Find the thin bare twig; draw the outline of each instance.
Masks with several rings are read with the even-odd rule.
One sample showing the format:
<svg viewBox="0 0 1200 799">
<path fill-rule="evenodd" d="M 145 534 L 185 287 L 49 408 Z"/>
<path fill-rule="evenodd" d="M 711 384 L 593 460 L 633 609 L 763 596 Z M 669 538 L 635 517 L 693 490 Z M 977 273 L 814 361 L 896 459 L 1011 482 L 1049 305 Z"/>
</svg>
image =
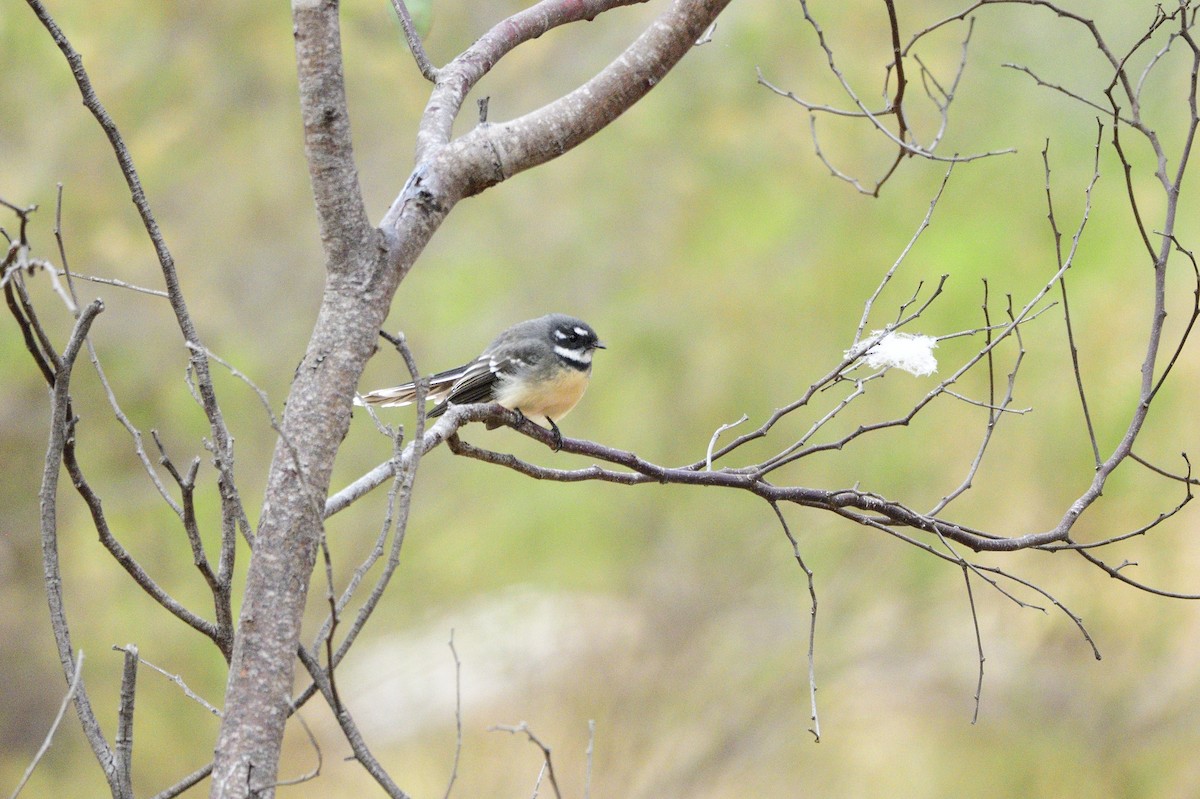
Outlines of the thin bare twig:
<svg viewBox="0 0 1200 799">
<path fill-rule="evenodd" d="M 422 454 L 433 445 L 430 441 L 441 441 L 436 435 L 426 436 L 426 417 L 424 405 L 427 387 L 421 377 L 413 355 L 402 335 L 393 336 L 381 330 L 380 335 L 393 344 L 403 359 L 411 377 L 417 385 L 415 400 L 417 405 L 416 434 L 412 443 L 403 449 L 402 432 L 389 432 L 393 441 L 393 458 L 388 462 L 386 471 L 395 478 L 389 491 L 387 510 L 375 546 L 356 570 L 334 608 L 338 614 L 346 607 L 367 571 L 382 557 L 384 544 L 394 522 L 395 530 L 392 546 L 384 568 L 367 599 L 359 610 L 346 635 L 330 662 L 331 669 L 340 662 L 373 612 L 398 567 L 401 549 L 404 543 L 413 486 Z M 334 613 L 323 624 L 316 641 L 328 640 Z"/>
<path fill-rule="evenodd" d="M 1192 308 L 1184 329 L 1171 356 L 1159 376 L 1150 394 L 1151 398 L 1156 396 L 1181 356 L 1188 341 L 1200 317 L 1200 267 L 1193 252 L 1181 246 L 1173 234 L 1170 239 L 1175 246 L 1175 250 L 1187 258 L 1192 268 L 1194 280 Z"/>
<path fill-rule="evenodd" d="M 726 431 L 749 420 L 747 415 L 743 414 L 739 419 L 731 423 L 724 424 L 717 428 L 710 439 L 706 455 L 706 467 L 708 471 L 712 471 L 713 450 L 721 434 Z"/>
<path fill-rule="evenodd" d="M 193 562 L 201 574 L 213 595 L 218 625 L 229 640 L 233 638 L 233 620 L 231 600 L 231 585 L 227 576 L 215 574 L 207 557 L 201 537 L 195 506 L 195 490 L 200 461 L 199 457 L 194 457 L 190 464 L 186 475 L 181 473 L 170 458 L 157 431 L 151 429 L 151 434 L 160 454 L 160 462 L 175 481 L 180 490 L 182 504 L 180 517 L 193 554 Z"/>
<path fill-rule="evenodd" d="M 299 784 L 313 780 L 319 776 L 323 765 L 323 755 L 319 744 L 311 729 L 297 709 L 293 708 L 293 714 L 300 724 L 306 736 L 316 755 L 316 764 L 310 771 L 289 779 L 276 782 L 274 786 L 287 786 Z"/>
<path fill-rule="evenodd" d="M 401 22 L 409 48 L 422 75 L 432 83 L 436 83 L 439 75 L 439 70 L 433 66 L 425 50 L 423 42 L 416 28 L 410 12 L 404 0 L 392 0 L 393 6 Z"/>
<path fill-rule="evenodd" d="M 1048 211 L 1048 219 L 1055 242 L 1055 249 L 1059 268 L 1062 273 L 1059 282 L 1067 340 L 1075 381 L 1077 393 L 1080 400 L 1088 437 L 1092 448 L 1094 463 L 1097 469 L 1101 462 L 1101 457 L 1085 389 L 1070 311 L 1065 270 L 1062 272 L 1063 258 L 1061 243 L 1062 237 L 1055 214 L 1050 179 L 1051 171 L 1049 157 L 1049 139 L 1042 152 L 1045 174 L 1045 188 Z M 1095 152 L 1098 161 L 1103 126 L 1097 119 L 1098 131 Z M 1076 246 L 1078 235 L 1075 240 Z"/>
<path fill-rule="evenodd" d="M 538 799 L 538 798 L 543 780 L 547 772 L 548 765 L 547 761 L 544 760 L 541 765 L 530 796 L 530 799 Z"/>
<path fill-rule="evenodd" d="M 44 577 L 52 627 L 63 672 L 69 681 L 75 678 L 74 654 L 62 591 L 62 580 L 58 549 L 57 489 L 64 453 L 72 436 L 69 388 L 72 369 L 93 321 L 103 309 L 103 304 L 98 299 L 85 307 L 79 316 L 61 356 L 57 356 L 52 382 L 50 434 L 40 490 L 41 512 L 40 527 Z M 117 776 L 114 752 L 104 737 L 84 686 L 80 683 L 74 694 L 75 708 L 86 738 L 103 770 L 112 794 L 120 799 L 132 799 Z"/>
<path fill-rule="evenodd" d="M 333 710 L 355 757 L 388 795 L 396 799 L 403 799 L 408 796 L 394 781 L 370 751 L 350 713 L 337 696 L 332 677 L 333 671 L 345 656 L 377 606 L 398 566 L 406 530 L 413 483 L 426 440 L 424 404 L 425 387 L 412 354 L 402 336 L 392 336 L 381 331 L 381 335 L 397 348 L 417 386 L 418 413 L 414 441 L 401 453 L 402 433 L 392 433 L 394 453 L 389 470 L 395 476 L 388 498 L 388 510 L 374 549 L 357 569 L 336 603 L 331 600 L 331 611 L 314 641 L 312 652 L 299 646 L 300 657 L 313 682 L 292 700 L 292 707 L 300 707 L 319 690 Z M 394 533 L 388 559 L 370 594 L 356 614 L 339 646 L 334 651 L 332 643 L 338 616 L 349 602 L 365 574 L 383 553 L 383 546 L 394 525 Z M 322 642 L 326 646 L 327 664 L 323 670 L 314 652 Z"/>
<path fill-rule="evenodd" d="M 1008 374 L 1006 392 L 998 404 L 995 398 L 993 351 L 988 352 L 989 401 L 985 404 L 975 402 L 950 391 L 945 392 L 970 404 L 981 405 L 989 411 L 984 433 L 974 457 L 962 482 L 954 489 L 941 498 L 937 504 L 929 511 L 929 515 L 938 515 L 953 501 L 970 489 L 981 465 L 985 454 L 1001 418 L 1006 413 L 1024 414 L 1030 409 L 1014 409 L 1010 407 L 1014 397 L 1017 374 L 1025 355 L 1025 350 L 1020 326 L 1012 328 L 1016 341 L 1017 353 L 1011 370 Z M 984 280 L 984 291 L 983 312 L 990 342 L 990 323 L 988 301 L 988 284 Z M 1013 317 L 1012 298 L 1008 297 L 1008 316 L 1011 322 Z"/>
<path fill-rule="evenodd" d="M 140 218 L 157 256 L 169 299 L 184 342 L 199 345 L 201 341 L 184 299 L 174 260 L 148 201 L 131 154 L 118 128 L 98 96 L 84 67 L 82 58 L 40 0 L 27 0 L 28 4 L 60 50 L 71 69 L 84 105 L 91 113 L 107 137 Z M 192 370 L 196 373 L 201 403 L 210 427 L 215 464 L 222 477 L 218 482 L 222 504 L 222 513 L 227 526 L 233 525 L 237 519 L 245 517 L 233 473 L 232 440 L 216 397 L 207 361 L 200 352 L 193 349 L 190 360 Z M 223 549 L 232 550 L 233 542 L 222 540 Z"/>
<path fill-rule="evenodd" d="M 815 587 L 814 573 L 806 564 L 800 551 L 799 545 L 788 524 L 778 503 L 772 502 L 770 504 L 787 538 L 791 544 L 796 561 L 806 576 L 810 600 L 810 620 L 807 656 L 808 660 L 808 675 L 812 726 L 809 731 L 814 735 L 814 742 L 819 743 L 821 739 L 819 715 L 817 705 L 817 689 L 815 675 L 815 642 L 818 602 Z"/>
<path fill-rule="evenodd" d="M 350 713 L 343 705 L 335 709 L 335 717 L 356 759 L 391 799 L 409 799 L 409 795 L 399 787 L 371 752 Z M 331 708 L 335 708 L 336 704 L 326 671 L 317 659 L 310 654 L 304 647 L 297 647 L 297 654 L 313 682 Z M 304 703 L 311 694 L 306 692 L 289 702 L 288 707 L 294 710 Z"/>
<path fill-rule="evenodd" d="M 971 615 L 979 661 L 977 685 L 974 697 L 974 709 L 971 724 L 977 723 L 979 716 L 984 676 L 984 669 L 985 659 L 979 622 L 970 576 L 971 572 L 968 566 L 964 563 L 962 567 L 962 572 L 966 589 Z"/>
<path fill-rule="evenodd" d="M 508 732 L 512 734 L 523 733 L 527 736 L 528 740 L 540 749 L 543 755 L 543 766 L 548 777 L 556 799 L 561 799 L 561 792 L 558 785 L 552 761 L 551 750 L 530 728 L 526 722 L 522 721 L 515 725 L 495 725 L 488 727 L 489 731 L 499 731 Z"/>
<path fill-rule="evenodd" d="M 173 799 L 198 784 L 210 776 L 212 769 L 212 763 L 206 765 L 186 776 L 175 784 L 155 795 L 152 799 Z"/>
<path fill-rule="evenodd" d="M 113 287 L 161 298 L 168 298 L 169 294 L 165 291 L 143 287 L 115 278 L 103 277 L 70 271 L 65 269 L 55 271 L 57 275 Z"/>
<path fill-rule="evenodd" d="M 327 536 L 322 532 L 320 546 L 323 559 L 326 582 L 326 599 L 329 606 L 330 612 L 325 625 L 324 643 L 326 652 L 326 672 L 330 688 L 330 694 L 332 702 L 332 708 L 336 714 L 343 712 L 344 708 L 338 693 L 335 677 L 334 645 L 333 641 L 339 619 L 339 611 L 337 598 L 335 594 L 332 559 L 329 549 Z"/>
<path fill-rule="evenodd" d="M 113 646 L 114 650 L 123 652 L 128 655 L 131 653 L 138 658 L 138 662 L 152 669 L 176 685 L 182 691 L 185 696 L 198 704 L 211 714 L 217 717 L 222 715 L 220 710 L 194 692 L 178 674 L 173 674 L 140 656 L 136 647 L 130 646 L 125 647 Z"/>
<path fill-rule="evenodd" d="M 65 715 L 67 708 L 73 699 L 80 685 L 84 655 L 83 650 L 79 650 L 76 656 L 73 674 L 70 678 L 68 689 L 44 739 L 19 781 L 9 799 L 16 799 L 27 783 L 42 758 L 50 748 L 53 739 Z"/>
<path fill-rule="evenodd" d="M 875 303 L 883 291 L 888 285 L 901 265 L 906 259 L 921 236 L 930 226 L 934 212 L 944 192 L 952 173 L 954 165 L 952 163 L 947 169 L 936 192 L 930 201 L 924 217 L 903 249 L 878 284 L 874 291 L 864 304 L 863 312 L 853 340 L 854 345 L 858 345 L 861 341 Z"/>
<path fill-rule="evenodd" d="M 1200 485 L 1200 478 L 1192 477 L 1190 460 L 1185 452 L 1181 454 L 1187 468 L 1186 473 L 1181 475 L 1171 472 L 1148 461 L 1134 452 L 1130 452 L 1130 459 L 1133 460 L 1153 472 L 1174 481 L 1182 482 L 1190 486 L 1195 485 Z"/>
<path fill-rule="evenodd" d="M 1012 148 L 989 151 L 968 155 L 941 156 L 934 151 L 944 136 L 954 89 L 942 92 L 943 100 L 938 100 L 929 94 L 942 121 L 928 145 L 917 142 L 911 133 L 907 117 L 905 99 L 908 82 L 903 61 L 912 46 L 902 47 L 900 41 L 900 26 L 894 3 L 886 0 L 892 57 L 886 71 L 887 83 L 895 74 L 895 88 L 882 110 L 869 109 L 839 67 L 823 28 L 810 11 L 806 0 L 799 0 L 805 20 L 816 34 L 818 45 L 824 54 L 827 67 L 854 108 L 849 110 L 803 100 L 793 92 L 784 90 L 764 78 L 760 69 L 757 82 L 777 95 L 790 100 L 809 112 L 813 146 L 818 157 L 834 176 L 849 183 L 861 193 L 876 197 L 904 160 L 911 156 L 954 164 L 1015 152 Z M 815 116 L 819 113 L 866 120 L 897 148 L 896 156 L 870 187 L 865 186 L 856 178 L 836 168 L 822 150 L 816 128 Z M 956 87 L 966 65 L 966 54 L 970 36 L 970 29 L 963 43 L 963 52 L 952 86 Z M 890 115 L 896 119 L 896 132 L 892 131 L 882 120 Z M 923 74 L 927 72 L 922 64 Z"/>
<path fill-rule="evenodd" d="M 446 790 L 444 794 L 444 799 L 449 799 L 455 782 L 457 778 L 463 740 L 462 729 L 461 664 L 454 640 L 454 630 L 451 629 L 448 644 L 455 665 L 455 710 L 456 738 L 455 749 L 451 771 Z"/>
</svg>

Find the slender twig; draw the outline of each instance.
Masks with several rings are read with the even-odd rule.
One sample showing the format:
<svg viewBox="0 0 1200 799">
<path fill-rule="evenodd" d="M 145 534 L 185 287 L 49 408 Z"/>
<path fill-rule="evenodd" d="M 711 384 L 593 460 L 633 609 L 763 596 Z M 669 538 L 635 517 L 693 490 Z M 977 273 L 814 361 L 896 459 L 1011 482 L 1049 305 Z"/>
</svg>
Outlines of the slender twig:
<svg viewBox="0 0 1200 799">
<path fill-rule="evenodd" d="M 232 635 L 232 614 L 229 602 L 229 586 L 214 573 L 205 552 L 196 515 L 195 502 L 195 490 L 200 461 L 199 457 L 194 457 L 190 464 L 186 475 L 180 472 L 168 455 L 157 430 L 151 430 L 151 435 L 160 454 L 159 461 L 179 487 L 182 503 L 180 516 L 193 554 L 193 562 L 208 585 L 214 596 L 219 624 L 224 624 Z"/>
<path fill-rule="evenodd" d="M 82 58 L 40 0 L 27 0 L 28 4 L 60 50 L 70 67 L 85 106 L 91 113 L 107 137 L 140 218 L 157 256 L 169 299 L 184 342 L 199 345 L 201 341 L 184 299 L 174 260 L 148 201 L 131 154 L 119 129 L 99 98 L 84 67 Z M 196 374 L 201 403 L 210 427 L 216 467 L 221 474 L 219 482 L 223 516 L 229 526 L 237 519 L 245 517 L 233 474 L 232 440 L 216 397 L 207 361 L 199 351 L 192 350 L 190 360 L 192 369 Z M 222 547 L 232 549 L 233 542 L 222 540 Z"/>
<path fill-rule="evenodd" d="M 1184 255 L 1189 261 L 1192 267 L 1194 277 L 1193 300 L 1192 308 L 1184 329 L 1171 356 L 1159 376 L 1151 393 L 1151 398 L 1156 396 L 1181 356 L 1188 341 L 1200 317 L 1200 268 L 1192 251 L 1185 249 L 1178 242 L 1173 235 L 1171 239 L 1175 246 L 1177 251 Z"/>
<path fill-rule="evenodd" d="M 945 131 L 952 94 L 946 93 L 944 102 L 935 102 L 942 120 L 939 130 L 927 146 L 916 142 L 910 132 L 906 111 L 905 96 L 908 83 L 904 66 L 904 57 L 910 47 L 901 47 L 900 28 L 894 4 L 889 0 L 885 1 L 893 57 L 886 70 L 888 79 L 895 75 L 895 90 L 882 110 L 869 110 L 838 65 L 823 28 L 810 11 L 806 0 L 799 0 L 804 18 L 816 35 L 818 45 L 824 54 L 827 68 L 837 81 L 854 110 L 839 109 L 832 106 L 809 102 L 767 81 L 759 69 L 758 83 L 779 96 L 787 98 L 809 112 L 814 149 L 818 157 L 834 176 L 851 184 L 861 193 L 876 197 L 906 157 L 915 156 L 929 160 L 955 164 L 1015 152 L 1012 148 L 965 155 L 941 156 L 934 151 Z M 816 113 L 823 113 L 866 120 L 891 143 L 897 147 L 896 156 L 869 188 L 857 179 L 837 169 L 822 151 L 816 129 Z M 968 34 L 963 46 L 964 51 L 954 82 L 956 86 L 965 67 Z M 896 132 L 892 131 L 882 120 L 889 115 L 896 118 Z"/>
<path fill-rule="evenodd" d="M 70 280 L 76 279 L 98 284 L 110 286 L 134 292 L 162 298 L 169 298 L 168 292 L 160 290 L 148 288 L 129 283 L 120 279 L 96 276 L 70 271 L 65 268 L 56 272 L 57 275 L 66 277 Z"/>
<path fill-rule="evenodd" d="M 820 724 L 817 703 L 817 688 L 815 674 L 815 642 L 818 602 L 815 587 L 814 573 L 806 564 L 800 551 L 798 541 L 793 534 L 778 503 L 772 502 L 770 504 L 788 540 L 792 546 L 794 556 L 799 566 L 806 576 L 810 600 L 810 620 L 807 652 L 809 689 L 812 726 L 809 731 L 814 735 L 814 742 L 819 743 L 821 739 Z"/>
<path fill-rule="evenodd" d="M 1141 457 L 1136 452 L 1130 452 L 1130 458 L 1153 472 L 1171 480 L 1182 482 L 1188 485 L 1200 485 L 1200 478 L 1192 477 L 1190 461 L 1186 453 L 1180 453 L 1187 467 L 1187 474 L 1180 475 L 1170 472 L 1152 463 Z"/>
<path fill-rule="evenodd" d="M 401 22 L 409 48 L 422 75 L 432 83 L 437 83 L 439 71 L 431 62 L 425 50 L 423 42 L 416 28 L 410 12 L 404 0 L 392 0 L 393 6 Z"/>
<path fill-rule="evenodd" d="M 548 767 L 548 762 L 543 760 L 536 778 L 532 791 L 530 795 L 530 799 L 538 799 L 542 783 L 546 775 Z"/>
<path fill-rule="evenodd" d="M 416 434 L 412 443 L 402 450 L 403 440 L 401 432 L 392 434 L 393 456 L 386 471 L 395 476 L 388 497 L 387 510 L 375 546 L 355 571 L 331 614 L 323 624 L 316 641 L 329 640 L 330 630 L 336 614 L 346 607 L 366 573 L 383 554 L 383 546 L 394 523 L 395 529 L 391 550 L 384 569 L 368 597 L 352 622 L 340 646 L 329 661 L 330 668 L 335 667 L 349 649 L 377 606 L 399 564 L 400 553 L 405 539 L 412 490 L 422 453 L 434 445 L 426 439 L 439 440 L 434 432 L 426 436 L 426 417 L 424 405 L 427 387 L 421 377 L 413 355 L 402 335 L 393 336 L 381 330 L 380 335 L 394 345 L 405 363 L 411 377 L 417 385 L 415 399 L 417 405 Z"/>
<path fill-rule="evenodd" d="M 947 390 L 943 393 L 967 404 L 990 411 L 997 415 L 1007 414 L 1024 415 L 1032 412 L 1033 407 L 1015 408 L 1007 407 L 1001 404 L 994 404 L 990 402 L 973 399 L 958 392 Z"/>
<path fill-rule="evenodd" d="M 1020 64 L 1004 62 L 1000 66 L 1026 74 L 1040 87 L 1048 88 L 1059 93 L 1072 100 L 1107 115 L 1111 114 L 1111 109 L 1098 102 L 1089 99 L 1076 92 L 1065 87 L 1045 80 L 1028 67 Z M 1132 124 L 1134 120 L 1127 118 L 1119 117 L 1125 124 Z"/>
<path fill-rule="evenodd" d="M 929 511 L 929 515 L 936 515 L 942 512 L 946 506 L 970 489 L 983 461 L 984 456 L 1001 419 L 1005 413 L 1026 414 L 1030 409 L 1015 409 L 1010 407 L 1014 397 L 1017 374 L 1025 356 L 1025 350 L 1020 326 L 1012 330 L 1016 340 L 1017 351 L 1012 367 L 1007 377 L 1007 390 L 998 404 L 995 398 L 993 359 L 993 351 L 989 352 L 988 359 L 989 403 L 978 403 L 951 391 L 945 392 L 970 404 L 980 405 L 988 410 L 988 415 L 983 436 L 974 457 L 962 482 L 954 489 L 941 498 L 937 504 Z M 987 296 L 988 286 L 985 280 L 984 285 L 985 295 L 983 305 L 986 327 L 990 329 L 989 309 Z M 1008 310 L 1009 320 L 1013 317 L 1012 300 L 1010 295 Z"/>
<path fill-rule="evenodd" d="M 461 662 L 454 641 L 454 630 L 451 628 L 448 644 L 453 659 L 455 670 L 455 718 L 456 728 L 455 749 L 450 776 L 443 799 L 449 799 L 455 782 L 457 778 L 462 746 L 463 734 L 462 713 L 461 676 Z"/>
<path fill-rule="evenodd" d="M 527 736 L 528 740 L 540 749 L 543 755 L 543 762 L 546 774 L 557 799 L 561 799 L 561 794 L 555 774 L 550 748 L 532 731 L 527 723 L 523 721 L 515 725 L 495 725 L 488 727 L 489 731 L 497 731 L 508 732 L 512 734 L 523 733 Z"/>
<path fill-rule="evenodd" d="M 326 671 L 317 660 L 301 645 L 297 650 L 298 657 L 315 685 L 331 708 L 335 708 L 335 716 L 346 740 L 350 746 L 355 760 L 359 762 L 391 799 L 409 799 L 408 794 L 399 787 L 371 752 L 350 713 L 344 706 L 337 707 Z M 298 708 L 306 699 L 306 694 L 301 694 L 298 698 L 290 701 L 289 708 Z"/>
<path fill-rule="evenodd" d="M 943 87 L 930 70 L 926 68 L 920 58 L 914 54 L 914 58 L 921 67 L 923 82 L 932 82 L 937 89 L 940 99 L 927 89 L 927 95 L 938 111 L 939 117 L 938 129 L 929 141 L 928 149 L 935 149 L 939 146 L 949 127 L 949 115 L 950 107 L 956 95 L 968 62 L 969 48 L 974 29 L 975 20 L 973 17 L 968 20 L 967 31 L 960 46 L 960 59 L 954 76 L 948 88 Z"/>
<path fill-rule="evenodd" d="M 979 716 L 984 676 L 984 669 L 985 659 L 979 622 L 970 576 L 971 572 L 969 567 L 964 563 L 962 570 L 973 626 L 978 657 L 978 673 L 977 684 L 974 699 L 974 709 L 971 724 L 977 723 Z"/>
<path fill-rule="evenodd" d="M 42 326 L 26 290 L 23 279 L 16 279 L 5 283 L 4 288 L 6 301 L 21 330 L 23 340 L 27 350 L 33 358 L 48 385 L 53 385 L 56 370 L 61 367 L 61 359 L 48 335 Z"/>
<path fill-rule="evenodd" d="M 313 780 L 319 776 L 323 765 L 323 755 L 319 744 L 311 729 L 301 714 L 293 707 L 293 714 L 301 726 L 316 755 L 316 763 L 310 771 L 294 777 L 276 782 L 274 786 L 287 786 L 299 784 Z"/>
<path fill-rule="evenodd" d="M 326 598 L 330 611 L 325 628 L 324 641 L 326 653 L 326 666 L 332 704 L 335 714 L 343 712 L 343 706 L 339 696 L 335 678 L 334 639 L 339 619 L 339 611 L 334 582 L 332 559 L 329 549 L 327 537 L 322 531 L 320 546 L 323 559 L 326 582 Z"/>
<path fill-rule="evenodd" d="M 93 322 L 105 306 L 97 299 L 85 307 L 77 319 L 67 344 L 57 362 L 52 383 L 50 433 L 40 491 L 41 517 L 40 525 L 44 580 L 53 631 L 63 672 L 68 680 L 73 680 L 77 671 L 62 591 L 62 580 L 58 549 L 57 488 L 65 449 L 72 438 L 69 387 L 73 366 Z M 113 796 L 122 799 L 131 799 L 117 775 L 114 752 L 104 737 L 94 713 L 85 687 L 80 683 L 74 694 L 75 708 L 85 735 L 105 775 Z"/>
<path fill-rule="evenodd" d="M 706 467 L 708 471 L 712 471 L 712 453 L 717 441 L 722 433 L 749 420 L 747 415 L 743 414 L 739 419 L 731 423 L 724 424 L 717 428 L 710 439 L 706 454 Z"/>
<path fill-rule="evenodd" d="M 899 255 L 881 279 L 871 295 L 864 304 L 863 312 L 855 332 L 854 341 L 855 346 L 860 343 L 864 332 L 868 324 L 872 309 L 881 294 L 890 282 L 921 236 L 929 227 L 932 221 L 933 214 L 944 192 L 952 173 L 954 164 L 951 164 L 947 169 L 937 190 L 930 202 L 922 220 Z"/>
<path fill-rule="evenodd" d="M 1096 566 L 1111 577 L 1139 590 L 1161 597 L 1176 599 L 1193 600 L 1200 600 L 1200 594 L 1194 593 L 1174 592 L 1156 588 L 1126 576 L 1122 571 L 1124 565 L 1116 567 L 1111 566 L 1101 559 L 1095 556 L 1086 548 L 1077 547 L 1075 548 L 1079 555 L 1093 565 Z"/>
<path fill-rule="evenodd" d="M 41 745 L 33 757 L 15 788 L 9 799 L 16 799 L 32 775 L 39 762 L 49 749 L 53 739 L 65 715 L 67 708 L 73 699 L 80 685 L 84 654 L 82 648 L 76 655 L 73 673 L 70 678 L 68 689 L 61 702 L 59 708 Z"/>
<path fill-rule="evenodd" d="M 175 784 L 155 795 L 152 799 L 173 799 L 208 778 L 212 771 L 212 763 L 206 765 L 186 776 Z"/>
<path fill-rule="evenodd" d="M 1074 327 L 1071 319 L 1065 271 L 1059 281 L 1067 342 L 1075 380 L 1076 389 L 1082 408 L 1087 433 L 1093 454 L 1094 464 L 1098 468 L 1102 460 L 1093 422 L 1088 403 L 1080 364 L 1078 347 L 1075 340 Z M 1050 178 L 1051 172 L 1049 156 L 1049 141 L 1047 138 L 1042 154 L 1045 176 L 1045 191 L 1047 200 L 1048 220 L 1054 240 L 1059 269 L 1062 271 L 1063 257 L 1061 242 L 1062 237 L 1055 214 Z M 1098 157 L 1103 126 L 1097 119 L 1099 130 L 1095 147 Z"/>
<path fill-rule="evenodd" d="M 114 650 L 123 652 L 129 655 L 131 651 L 138 658 L 138 662 L 163 676 L 173 683 L 182 691 L 185 696 L 198 704 L 211 714 L 217 717 L 222 715 L 220 710 L 194 692 L 178 674 L 174 674 L 139 656 L 136 647 L 130 646 L 125 647 L 113 646 Z"/>
</svg>

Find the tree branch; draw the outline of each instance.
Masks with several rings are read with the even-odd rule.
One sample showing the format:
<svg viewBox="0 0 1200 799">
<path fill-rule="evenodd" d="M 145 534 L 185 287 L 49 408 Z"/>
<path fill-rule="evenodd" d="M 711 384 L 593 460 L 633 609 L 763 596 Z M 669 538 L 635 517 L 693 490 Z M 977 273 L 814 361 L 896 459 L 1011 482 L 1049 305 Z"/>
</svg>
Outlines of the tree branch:
<svg viewBox="0 0 1200 799">
<path fill-rule="evenodd" d="M 69 384 L 74 363 L 93 322 L 105 306 L 96 299 L 81 311 L 67 344 L 56 366 L 51 397 L 51 429 L 39 495 L 41 503 L 41 537 L 44 577 L 52 627 L 64 674 L 69 683 L 75 678 L 74 654 L 62 590 L 62 578 L 58 554 L 57 488 L 64 450 L 71 435 Z M 75 708 L 92 751 L 100 765 L 113 795 L 119 799 L 132 799 L 121 781 L 114 753 L 104 737 L 91 705 L 85 686 L 80 682 L 74 695 Z"/>
<path fill-rule="evenodd" d="M 202 342 L 186 304 L 173 257 L 162 234 L 147 198 L 131 154 L 116 124 L 100 100 L 83 65 L 82 57 L 75 49 L 40 0 L 27 0 L 28 4 L 67 60 L 81 94 L 84 106 L 90 111 L 108 139 L 143 225 L 156 253 L 177 324 L 185 342 L 201 346 Z M 207 361 L 200 351 L 192 350 L 189 354 L 191 368 L 196 376 L 202 406 L 209 424 L 214 463 L 221 476 L 218 482 L 222 504 L 222 514 L 229 525 L 244 514 L 233 474 L 232 439 L 217 400 Z"/>
<path fill-rule="evenodd" d="M 730 0 L 677 0 L 620 56 L 579 88 L 551 103 L 512 121 L 481 125 L 451 142 L 450 129 L 471 87 L 509 50 L 552 27 L 593 17 L 605 10 L 639 0 L 545 0 L 496 26 L 465 53 L 442 69 L 439 83 L 428 103 L 418 136 L 417 158 L 418 170 L 435 164 L 444 181 L 424 180 L 435 204 L 447 208 L 462 198 L 471 196 L 520 172 L 556 158 L 602 130 L 655 87 L 689 50 Z M 386 229 L 403 208 L 403 197 L 395 203 L 383 222 Z"/>
<path fill-rule="evenodd" d="M 401 23 L 410 50 L 422 75 L 432 83 L 437 83 L 440 71 L 433 65 L 429 59 L 408 8 L 404 0 L 392 0 L 393 6 Z"/>
<path fill-rule="evenodd" d="M 501 59 L 519 45 L 538 38 L 552 29 L 576 22 L 594 19 L 598 15 L 614 8 L 642 3 L 646 0 L 542 0 L 537 3 L 499 22 L 462 53 L 438 71 L 438 80 L 427 104 L 417 136 L 416 162 L 420 164 L 432 158 L 437 151 L 451 140 L 453 123 L 460 113 L 467 96 L 479 81 L 494 68 Z"/>
</svg>

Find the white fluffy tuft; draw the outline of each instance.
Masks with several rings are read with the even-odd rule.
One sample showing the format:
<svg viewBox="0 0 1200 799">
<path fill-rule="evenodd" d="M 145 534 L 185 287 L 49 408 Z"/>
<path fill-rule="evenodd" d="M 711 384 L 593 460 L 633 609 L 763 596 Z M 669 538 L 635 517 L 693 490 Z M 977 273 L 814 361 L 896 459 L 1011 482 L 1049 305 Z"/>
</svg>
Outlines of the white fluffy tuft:
<svg viewBox="0 0 1200 799">
<path fill-rule="evenodd" d="M 854 349 L 846 352 L 847 357 L 863 357 L 867 366 L 873 369 L 898 368 L 919 377 L 934 374 L 937 370 L 937 361 L 932 351 L 937 347 L 936 339 L 927 335 L 898 332 L 874 331 L 870 338 Z"/>
</svg>

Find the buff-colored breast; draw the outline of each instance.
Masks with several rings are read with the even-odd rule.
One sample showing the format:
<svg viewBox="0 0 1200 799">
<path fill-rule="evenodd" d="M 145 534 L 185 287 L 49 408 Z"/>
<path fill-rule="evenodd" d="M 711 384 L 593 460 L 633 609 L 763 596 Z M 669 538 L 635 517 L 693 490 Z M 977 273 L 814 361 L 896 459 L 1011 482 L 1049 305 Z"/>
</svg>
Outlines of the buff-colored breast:
<svg viewBox="0 0 1200 799">
<path fill-rule="evenodd" d="M 532 387 L 520 386 L 509 382 L 497 387 L 496 402 L 509 409 L 518 409 L 525 415 L 531 417 L 544 417 L 559 422 L 578 402 L 586 390 L 589 379 L 589 373 L 574 369 L 568 368 L 562 370 L 556 379 L 549 381 L 543 381 Z"/>
</svg>

